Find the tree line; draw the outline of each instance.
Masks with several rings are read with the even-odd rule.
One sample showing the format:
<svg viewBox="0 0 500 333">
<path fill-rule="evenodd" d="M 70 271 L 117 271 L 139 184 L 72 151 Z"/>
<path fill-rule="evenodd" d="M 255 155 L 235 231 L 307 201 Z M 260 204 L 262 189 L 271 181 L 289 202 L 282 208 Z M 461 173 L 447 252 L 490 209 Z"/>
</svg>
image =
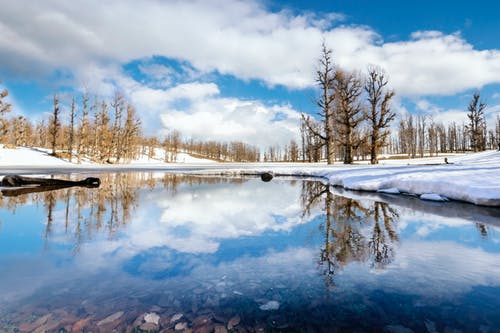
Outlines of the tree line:
<svg viewBox="0 0 500 333">
<path fill-rule="evenodd" d="M 13 107 L 4 100 L 8 96 L 8 92 L 5 88 L 0 94 L 0 143 L 7 147 L 27 146 L 45 148 L 49 149 L 52 155 L 80 163 L 85 160 L 101 163 L 126 163 L 137 158 L 142 155 L 151 158 L 160 159 L 166 162 L 175 162 L 179 153 L 184 152 L 200 158 L 206 158 L 219 161 L 242 162 L 254 162 L 260 160 L 260 150 L 256 147 L 240 141 L 220 142 L 213 140 L 206 141 L 183 138 L 182 134 L 177 131 L 171 131 L 162 140 L 157 137 L 145 136 L 141 128 L 141 120 L 133 105 L 127 101 L 123 94 L 116 92 L 110 100 L 102 99 L 96 96 L 92 97 L 87 93 L 83 93 L 78 102 L 75 97 L 71 97 L 71 101 L 68 107 L 63 108 L 59 94 L 54 94 L 52 101 L 52 109 L 49 116 L 33 124 L 30 120 L 23 116 L 7 117 Z"/>
</svg>

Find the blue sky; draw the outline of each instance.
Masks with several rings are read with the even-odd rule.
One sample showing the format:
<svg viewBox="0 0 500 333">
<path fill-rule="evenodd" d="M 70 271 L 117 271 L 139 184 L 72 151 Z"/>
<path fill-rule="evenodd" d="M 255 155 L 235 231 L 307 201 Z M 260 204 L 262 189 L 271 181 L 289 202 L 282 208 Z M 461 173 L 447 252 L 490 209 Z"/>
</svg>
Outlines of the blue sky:
<svg viewBox="0 0 500 333">
<path fill-rule="evenodd" d="M 245 1 L 225 0 L 171 1 L 149 0 L 74 1 L 48 0 L 42 3 L 21 0 L 3 2 L 0 14 L 0 83 L 10 91 L 14 112 L 37 120 L 46 117 L 51 108 L 51 94 L 59 92 L 66 104 L 74 94 L 78 100 L 84 90 L 103 98 L 109 98 L 115 90 L 122 92 L 141 114 L 146 134 L 159 136 L 174 128 L 188 137 L 211 140 L 242 140 L 262 147 L 285 143 L 298 134 L 297 128 L 300 112 L 316 113 L 314 75 L 322 39 L 333 49 L 335 62 L 339 67 L 363 73 L 371 63 L 384 68 L 397 95 L 392 106 L 398 114 L 419 113 L 439 121 L 465 121 L 465 108 L 473 92 L 479 88 L 489 107 L 487 112 L 490 123 L 500 110 L 500 41 L 496 33 L 500 31 L 499 4 L 488 1 L 463 2 L 426 0 L 417 2 L 352 0 L 336 1 Z"/>
</svg>

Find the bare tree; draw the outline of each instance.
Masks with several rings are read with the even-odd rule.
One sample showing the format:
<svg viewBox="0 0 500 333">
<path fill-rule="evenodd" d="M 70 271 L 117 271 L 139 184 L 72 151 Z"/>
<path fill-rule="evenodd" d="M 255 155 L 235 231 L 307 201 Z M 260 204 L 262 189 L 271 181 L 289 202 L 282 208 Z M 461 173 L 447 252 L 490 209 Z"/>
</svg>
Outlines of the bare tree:
<svg viewBox="0 0 500 333">
<path fill-rule="evenodd" d="M 333 164 L 335 159 L 333 133 L 333 109 L 334 95 L 332 93 L 335 77 L 335 71 L 332 59 L 332 50 L 327 48 L 325 43 L 323 41 L 322 48 L 322 54 L 319 63 L 320 63 L 320 67 L 317 72 L 317 78 L 316 80 L 321 89 L 321 96 L 317 102 L 317 104 L 321 110 L 319 113 L 323 120 L 324 130 L 324 135 L 322 138 L 326 143 L 326 156 L 328 164 Z"/>
<path fill-rule="evenodd" d="M 80 120 L 80 123 L 77 136 L 78 136 L 78 142 L 77 155 L 78 163 L 80 163 L 83 156 L 88 150 L 90 142 L 88 129 L 89 123 L 88 117 L 89 111 L 88 105 L 89 99 L 88 93 L 84 92 L 82 99 L 82 112 Z"/>
<path fill-rule="evenodd" d="M 370 156 L 370 160 L 371 164 L 377 164 L 378 162 L 377 155 L 381 147 L 385 145 L 390 132 L 389 132 L 388 128 L 395 117 L 395 113 L 390 109 L 389 102 L 395 94 L 394 90 L 388 91 L 386 89 L 388 82 L 383 71 L 379 68 L 375 67 L 370 67 L 368 70 L 368 77 L 365 85 L 365 89 L 369 105 L 369 109 L 366 113 L 366 118 L 368 119 L 370 128 L 369 136 Z"/>
<path fill-rule="evenodd" d="M 496 122 L 495 130 L 496 136 L 496 141 L 498 148 L 499 152 L 500 150 L 500 115 L 497 115 Z"/>
<path fill-rule="evenodd" d="M 298 145 L 295 140 L 292 139 L 290 142 L 289 147 L 289 156 L 288 160 L 289 160 L 292 162 L 297 162 L 299 158 L 299 149 Z"/>
<path fill-rule="evenodd" d="M 27 142 L 27 137 L 26 128 L 27 120 L 26 118 L 22 116 L 18 116 L 10 122 L 12 124 L 10 134 L 10 141 L 12 142 L 13 146 L 25 146 Z"/>
<path fill-rule="evenodd" d="M 363 90 L 363 84 L 361 78 L 356 73 L 337 70 L 335 77 L 334 91 L 335 97 L 335 112 L 334 114 L 339 144 L 343 147 L 344 159 L 344 164 L 349 164 L 353 162 L 353 158 L 352 154 L 353 150 L 357 148 L 361 142 L 359 135 L 357 135 L 357 129 L 360 123 L 364 120 L 363 109 L 360 100 L 360 96 Z"/>
<path fill-rule="evenodd" d="M 118 163 L 121 158 L 122 152 L 122 139 L 120 141 L 122 129 L 122 118 L 125 107 L 125 100 L 122 94 L 117 91 L 116 90 L 111 105 L 113 110 L 113 114 L 114 118 L 112 127 L 111 132 L 111 150 Z"/>
<path fill-rule="evenodd" d="M 308 131 L 320 139 L 321 145 L 326 147 L 326 156 L 328 164 L 333 164 L 335 159 L 333 129 L 333 104 L 335 96 L 332 92 L 333 92 L 335 77 L 335 70 L 332 58 L 332 50 L 328 48 L 323 41 L 321 55 L 319 62 L 319 67 L 316 73 L 316 81 L 320 87 L 321 93 L 316 102 L 320 109 L 318 113 L 323 128 L 319 131 L 314 125 L 310 117 L 302 116 L 303 124 L 307 127 Z"/>
<path fill-rule="evenodd" d="M 140 130 L 141 123 L 140 119 L 136 116 L 136 112 L 134 108 L 129 104 L 126 109 L 126 117 L 121 140 L 121 146 L 123 150 L 123 155 L 126 160 L 131 160 L 136 154 L 136 149 L 139 142 Z"/>
<path fill-rule="evenodd" d="M 426 118 L 424 115 L 420 115 L 416 117 L 417 121 L 417 130 L 418 146 L 418 150 L 421 158 L 425 157 L 424 156 L 426 141 L 426 132 L 425 127 L 426 129 Z"/>
<path fill-rule="evenodd" d="M 302 114 L 301 124 L 303 153 L 304 159 L 310 162 L 319 162 L 321 158 L 322 147 L 324 146 L 325 142 L 322 136 L 319 134 L 321 130 L 321 126 L 320 122 L 314 119 L 307 115 Z"/>
<path fill-rule="evenodd" d="M 76 106 L 74 97 L 73 96 L 72 100 L 70 112 L 70 116 L 69 121 L 70 121 L 68 133 L 68 145 L 69 161 L 72 162 L 73 153 L 73 149 L 75 138 L 75 128 L 76 110 Z"/>
<path fill-rule="evenodd" d="M 7 131 L 7 121 L 5 118 L 5 114 L 9 112 L 11 109 L 11 104 L 4 102 L 4 98 L 8 96 L 9 93 L 7 89 L 5 89 L 0 92 L 0 142 L 3 142 L 4 138 L 3 138 L 5 135 Z"/>
<path fill-rule="evenodd" d="M 468 106 L 468 111 L 467 115 L 469 122 L 466 128 L 468 133 L 470 137 L 470 141 L 471 149 L 475 152 L 485 149 L 485 125 L 484 110 L 486 107 L 486 103 L 480 99 L 480 92 L 475 92 Z"/>
<path fill-rule="evenodd" d="M 52 155 L 56 157 L 57 140 L 59 132 L 61 125 L 59 118 L 60 114 L 59 98 L 58 98 L 57 94 L 54 94 L 53 99 L 53 110 L 50 122 L 49 132 L 51 143 Z"/>
<path fill-rule="evenodd" d="M 111 152 L 111 141 L 110 118 L 108 112 L 108 106 L 106 101 L 102 101 L 100 105 L 100 110 L 96 114 L 96 123 L 97 137 L 96 148 L 98 152 L 98 158 L 100 162 L 110 162 L 109 160 Z"/>
</svg>

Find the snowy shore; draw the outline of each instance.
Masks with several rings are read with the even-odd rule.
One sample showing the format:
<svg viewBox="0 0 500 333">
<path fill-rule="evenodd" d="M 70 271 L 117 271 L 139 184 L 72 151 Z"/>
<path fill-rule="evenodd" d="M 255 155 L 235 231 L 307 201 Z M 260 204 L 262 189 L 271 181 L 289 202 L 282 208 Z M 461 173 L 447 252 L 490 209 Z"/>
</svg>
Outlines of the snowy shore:
<svg viewBox="0 0 500 333">
<path fill-rule="evenodd" d="M 159 160 L 142 160 L 126 165 L 103 165 L 87 163 L 83 164 L 70 163 L 47 155 L 44 151 L 28 148 L 6 149 L 0 148 L 0 175 L 15 174 L 48 174 L 89 172 L 94 173 L 120 171 L 159 171 L 208 175 L 257 175 L 263 172 L 270 172 L 277 176 L 297 176 L 318 177 L 335 186 L 340 186 L 346 189 L 395 194 L 406 194 L 418 196 L 422 199 L 439 201 L 456 200 L 487 206 L 500 206 L 500 152 L 492 151 L 447 157 L 451 164 L 444 164 L 444 156 L 410 160 L 384 160 L 375 166 L 363 164 L 346 165 L 338 164 L 331 166 L 320 163 L 315 164 L 303 163 L 210 163 L 206 160 L 198 160 L 186 154 L 179 157 L 186 163 L 164 163 Z"/>
</svg>

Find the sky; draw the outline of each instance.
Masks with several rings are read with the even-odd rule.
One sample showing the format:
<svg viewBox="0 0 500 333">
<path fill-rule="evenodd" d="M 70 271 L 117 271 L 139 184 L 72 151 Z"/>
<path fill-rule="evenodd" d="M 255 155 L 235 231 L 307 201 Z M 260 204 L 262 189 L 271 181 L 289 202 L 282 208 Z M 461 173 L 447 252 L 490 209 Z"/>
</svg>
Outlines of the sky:
<svg viewBox="0 0 500 333">
<path fill-rule="evenodd" d="M 145 134 L 161 136 L 173 130 L 197 139 L 226 141 L 239 140 L 264 148 L 273 145 L 284 145 L 297 136 L 301 112 L 315 115 L 318 111 L 314 101 L 319 92 L 314 78 L 323 40 L 332 51 L 336 66 L 363 74 L 370 64 L 384 69 L 396 94 L 391 107 L 400 115 L 423 114 L 437 121 L 466 121 L 466 106 L 475 91 L 479 91 L 488 105 L 486 112 L 490 125 L 500 110 L 500 22 L 498 15 L 500 5 L 493 1 L 477 0 L 473 6 L 466 2 L 425 0 L 410 3 L 401 1 L 339 0 L 326 1 L 226 0 L 142 0 L 77 1 L 47 0 L 42 2 L 0 0 L 0 88 L 8 88 L 14 112 L 37 121 L 50 115 L 52 94 L 59 93 L 67 111 L 72 95 L 79 101 L 84 90 L 99 98 L 109 98 L 117 91 L 125 95 L 141 115 Z"/>
</svg>

